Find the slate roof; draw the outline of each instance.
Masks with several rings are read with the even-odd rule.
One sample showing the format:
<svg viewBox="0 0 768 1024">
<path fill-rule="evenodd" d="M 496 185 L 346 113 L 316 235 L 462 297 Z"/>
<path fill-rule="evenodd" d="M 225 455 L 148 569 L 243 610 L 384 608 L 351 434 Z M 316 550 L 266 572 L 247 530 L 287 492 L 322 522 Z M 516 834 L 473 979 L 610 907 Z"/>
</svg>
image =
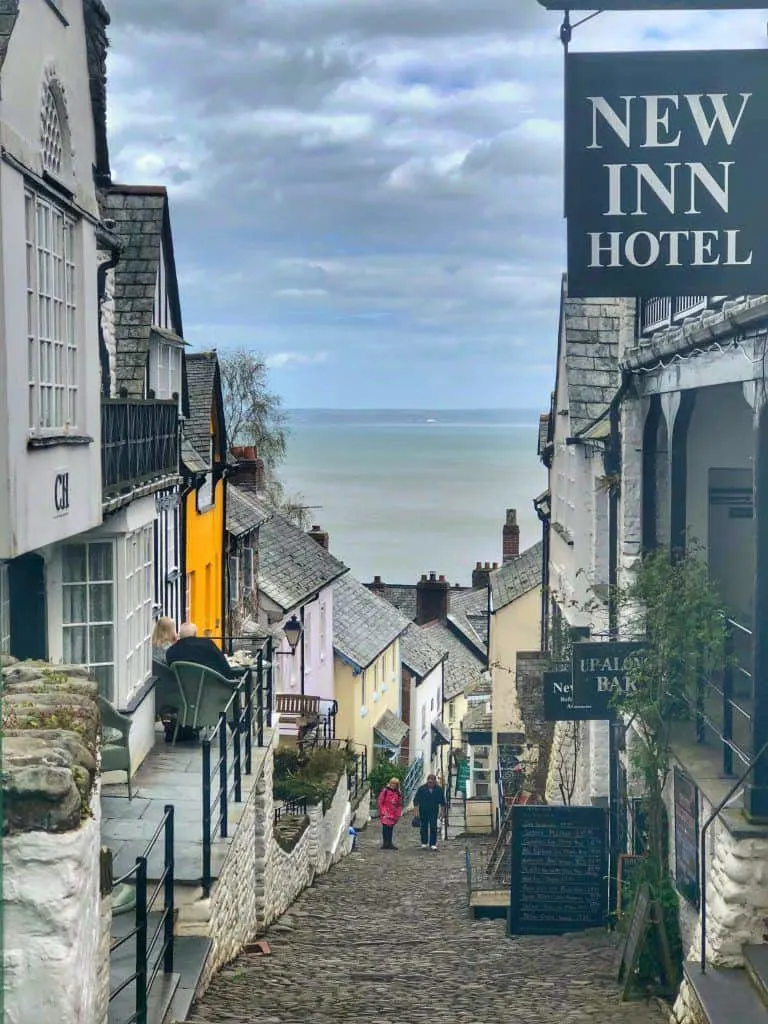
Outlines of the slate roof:
<svg viewBox="0 0 768 1024">
<path fill-rule="evenodd" d="M 463 693 L 466 686 L 478 680 L 486 667 L 484 659 L 479 655 L 473 654 L 447 623 L 433 622 L 421 627 L 428 634 L 435 646 L 447 653 L 448 656 L 444 667 L 444 698 L 450 700 Z"/>
<path fill-rule="evenodd" d="M 605 412 L 620 386 L 619 338 L 622 325 L 628 316 L 634 324 L 634 300 L 615 298 L 569 298 L 567 294 L 567 277 L 563 275 L 561 298 L 561 333 L 560 344 L 565 343 L 565 364 L 571 435 L 577 435 L 588 427 Z"/>
<path fill-rule="evenodd" d="M 386 710 L 379 719 L 374 726 L 374 730 L 390 744 L 394 747 L 399 747 L 409 732 L 409 726 L 400 719 L 390 710 Z"/>
<path fill-rule="evenodd" d="M 266 503 L 250 494 L 250 503 L 259 509 L 264 518 L 259 534 L 258 575 L 258 589 L 285 613 L 290 612 L 347 572 L 348 568 L 303 531 Z"/>
<path fill-rule="evenodd" d="M 488 596 L 487 589 L 483 587 L 460 592 L 452 591 L 449 606 L 448 619 L 457 626 L 464 636 L 484 654 L 486 653 L 488 638 Z"/>
<path fill-rule="evenodd" d="M 446 652 L 439 648 L 421 626 L 411 623 L 402 635 L 400 644 L 401 658 L 402 663 L 421 680 L 432 671 L 446 657 Z"/>
<path fill-rule="evenodd" d="M 415 620 L 417 615 L 417 586 L 408 584 L 384 584 L 366 583 L 366 587 L 390 603 L 409 619 Z M 455 600 L 455 596 L 471 592 L 472 588 L 453 586 L 449 592 L 449 604 Z"/>
<path fill-rule="evenodd" d="M 218 366 L 217 356 L 215 352 L 186 353 L 185 357 L 189 403 L 189 417 L 184 426 L 184 437 L 190 443 L 207 468 L 210 468 L 210 457 L 211 431 L 214 398 L 217 388 Z"/>
<path fill-rule="evenodd" d="M 100 194 L 101 218 L 114 221 L 114 231 L 121 245 L 120 259 L 114 271 L 114 286 L 116 350 L 115 372 L 118 389 L 125 388 L 129 398 L 144 398 L 148 351 L 153 318 L 156 281 L 161 257 L 163 229 L 167 212 L 167 193 L 164 187 L 140 187 L 115 185 Z"/>
<path fill-rule="evenodd" d="M 18 16 L 19 6 L 19 0 L 0 0 L 0 72 L 2 68 L 6 56 L 9 42 Z"/>
<path fill-rule="evenodd" d="M 226 529 L 232 536 L 239 537 L 247 534 L 258 528 L 268 517 L 263 508 L 249 493 L 244 491 L 233 484 L 228 484 L 226 502 Z"/>
<path fill-rule="evenodd" d="M 476 698 L 482 698 L 491 699 L 493 688 L 492 680 L 489 673 L 483 672 L 479 678 L 465 687 L 464 694 L 467 699 Z"/>
<path fill-rule="evenodd" d="M 187 469 L 194 473 L 203 473 L 209 468 L 206 461 L 198 454 L 196 450 L 188 440 L 183 439 L 181 445 L 181 459 Z"/>
<path fill-rule="evenodd" d="M 333 645 L 338 654 L 361 669 L 365 669 L 409 627 L 409 620 L 389 603 L 372 592 L 352 576 L 346 575 L 335 581 L 333 589 Z"/>
<path fill-rule="evenodd" d="M 468 709 L 463 719 L 461 725 L 462 734 L 466 735 L 470 733 L 487 733 L 492 731 L 492 713 L 485 710 L 485 705 Z"/>
<path fill-rule="evenodd" d="M 490 575 L 491 586 L 492 606 L 494 613 L 502 609 L 523 595 L 541 584 L 542 580 L 542 542 L 540 541 L 521 552 L 520 556 L 505 563 Z"/>
</svg>

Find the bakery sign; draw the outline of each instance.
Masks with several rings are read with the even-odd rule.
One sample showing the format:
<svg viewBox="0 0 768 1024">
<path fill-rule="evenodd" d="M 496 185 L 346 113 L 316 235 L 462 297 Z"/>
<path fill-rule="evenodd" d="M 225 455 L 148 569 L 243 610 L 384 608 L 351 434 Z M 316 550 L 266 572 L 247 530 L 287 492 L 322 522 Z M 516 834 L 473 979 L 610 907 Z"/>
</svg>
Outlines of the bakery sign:
<svg viewBox="0 0 768 1024">
<path fill-rule="evenodd" d="M 768 257 L 768 176 L 768 50 L 625 53 L 568 53 L 566 60 L 565 157 L 565 198 L 568 233 L 568 291 L 572 297 L 613 296 L 732 295 L 764 291 L 764 275 Z"/>
</svg>

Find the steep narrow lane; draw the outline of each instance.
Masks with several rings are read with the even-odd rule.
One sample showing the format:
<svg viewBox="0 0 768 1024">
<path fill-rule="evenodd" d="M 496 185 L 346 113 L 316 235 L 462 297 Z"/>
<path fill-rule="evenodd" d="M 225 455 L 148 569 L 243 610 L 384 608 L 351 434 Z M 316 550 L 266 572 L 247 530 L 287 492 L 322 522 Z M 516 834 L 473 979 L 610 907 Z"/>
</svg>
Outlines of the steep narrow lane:
<svg viewBox="0 0 768 1024">
<path fill-rule="evenodd" d="M 508 939 L 503 921 L 474 921 L 467 915 L 463 841 L 446 842 L 437 853 L 422 850 L 406 822 L 396 837 L 397 853 L 378 850 L 378 830 L 372 825 L 358 838 L 359 850 L 307 891 L 269 935 L 272 957 L 243 956 L 218 976 L 190 1018 L 197 1024 L 312 1024 L 386 1022 L 409 1024 L 438 1021 L 442 1024 L 550 1024 L 596 1022 L 603 1024 L 661 1024 L 663 1016 L 653 1005 L 620 1003 L 614 981 L 616 951 L 603 933 L 553 938 L 527 937 Z"/>
</svg>

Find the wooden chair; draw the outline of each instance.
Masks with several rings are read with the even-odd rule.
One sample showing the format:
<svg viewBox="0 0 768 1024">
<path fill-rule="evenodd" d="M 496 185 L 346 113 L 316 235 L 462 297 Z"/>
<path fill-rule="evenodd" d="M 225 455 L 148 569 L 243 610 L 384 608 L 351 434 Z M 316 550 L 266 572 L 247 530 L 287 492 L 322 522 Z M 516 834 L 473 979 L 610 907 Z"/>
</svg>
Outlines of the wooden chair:
<svg viewBox="0 0 768 1024">
<path fill-rule="evenodd" d="M 171 668 L 177 681 L 180 706 L 174 731 L 173 741 L 174 745 L 180 728 L 202 729 L 215 727 L 219 721 L 219 716 L 231 699 L 237 685 L 235 681 L 226 678 L 210 668 L 196 663 L 174 662 Z"/>
<path fill-rule="evenodd" d="M 132 800 L 131 773 L 131 766 L 129 742 L 130 731 L 132 726 L 132 719 L 123 715 L 105 698 L 100 695 L 99 700 L 101 715 L 101 730 L 102 744 L 101 755 L 103 772 L 112 771 L 125 771 L 127 775 L 128 797 Z"/>
</svg>

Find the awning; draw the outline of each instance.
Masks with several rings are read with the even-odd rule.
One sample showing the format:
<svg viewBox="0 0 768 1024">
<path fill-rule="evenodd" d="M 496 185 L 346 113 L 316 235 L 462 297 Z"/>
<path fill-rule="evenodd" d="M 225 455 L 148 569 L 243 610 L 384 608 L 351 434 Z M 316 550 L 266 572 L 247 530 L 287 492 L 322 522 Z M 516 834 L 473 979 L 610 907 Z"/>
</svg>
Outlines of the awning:
<svg viewBox="0 0 768 1024">
<path fill-rule="evenodd" d="M 409 731 L 409 726 L 387 709 L 374 726 L 374 732 L 390 746 L 396 748 L 400 746 L 407 735 Z"/>
<path fill-rule="evenodd" d="M 440 719 L 436 719 L 431 723 L 431 727 L 436 736 L 438 745 L 447 744 L 451 744 L 451 730 Z"/>
</svg>

